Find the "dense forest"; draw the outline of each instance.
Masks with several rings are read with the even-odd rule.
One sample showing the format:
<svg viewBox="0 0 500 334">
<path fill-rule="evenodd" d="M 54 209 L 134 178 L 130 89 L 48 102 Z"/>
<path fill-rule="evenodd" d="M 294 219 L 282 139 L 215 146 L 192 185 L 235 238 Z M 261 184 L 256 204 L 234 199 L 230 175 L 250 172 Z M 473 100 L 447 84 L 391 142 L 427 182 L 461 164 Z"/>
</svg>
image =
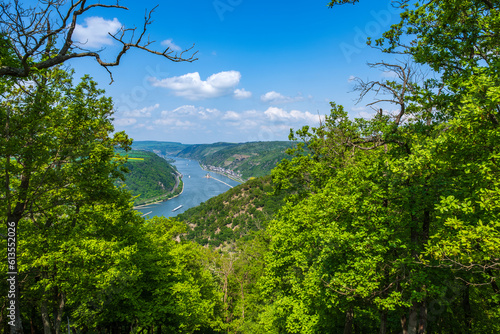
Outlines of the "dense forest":
<svg viewBox="0 0 500 334">
<path fill-rule="evenodd" d="M 119 150 L 130 152 L 132 141 L 124 132 L 115 132 L 112 122 L 113 103 L 88 75 L 78 80 L 62 63 L 72 55 L 70 45 L 54 41 L 58 33 L 72 34 L 65 23 L 56 31 L 49 11 L 41 16 L 40 31 L 48 33 L 32 49 L 19 47 L 27 30 L 0 34 L 0 171 L 3 180 L 0 188 L 1 246 L 5 251 L 0 266 L 8 279 L 0 281 L 0 327 L 4 333 L 236 333 L 387 333 L 424 334 L 467 333 L 492 334 L 500 332 L 500 98 L 500 2 L 470 0 L 466 1 L 424 1 L 410 6 L 408 1 L 393 2 L 400 8 L 401 21 L 376 40 L 367 43 L 389 55 L 406 55 L 403 61 L 376 63 L 371 66 L 396 75 L 380 81 L 357 80 L 357 90 L 368 104 L 385 103 L 372 118 L 351 118 L 341 105 L 331 102 L 331 112 L 317 128 L 305 126 L 290 133 L 292 147 L 269 176 L 252 180 L 183 214 L 178 220 L 159 217 L 145 220 L 133 208 L 133 198 L 128 190 L 116 186 L 140 160 L 130 162 Z M 0 11 L 10 10 L 13 18 L 26 12 L 1 5 Z M 355 3 L 359 0 L 331 0 L 330 6 Z M 142 45 L 128 43 L 123 52 Z M 234 149 L 234 145 L 217 144 L 223 149 Z M 176 143 L 172 151 L 187 149 Z M 90 7 L 74 12 L 75 18 Z"/>
<path fill-rule="evenodd" d="M 173 166 L 169 164 L 166 160 L 151 152 L 134 150 L 129 152 L 127 162 L 123 165 L 127 170 L 125 177 L 125 181 L 118 181 L 118 186 L 125 185 L 125 188 L 131 192 L 135 199 L 134 203 L 138 205 L 156 201 L 164 200 L 176 195 L 182 190 L 182 181 L 180 175 Z M 118 154 L 125 154 L 122 151 Z"/>
</svg>

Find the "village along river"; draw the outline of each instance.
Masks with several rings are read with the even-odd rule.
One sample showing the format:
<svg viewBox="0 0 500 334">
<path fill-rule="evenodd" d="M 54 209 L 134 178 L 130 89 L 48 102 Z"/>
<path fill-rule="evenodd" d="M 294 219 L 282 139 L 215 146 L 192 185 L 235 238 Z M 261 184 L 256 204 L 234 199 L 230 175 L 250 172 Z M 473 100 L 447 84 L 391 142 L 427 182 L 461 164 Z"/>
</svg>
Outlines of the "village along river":
<svg viewBox="0 0 500 334">
<path fill-rule="evenodd" d="M 157 216 L 173 217 L 213 197 L 223 193 L 240 183 L 222 175 L 210 172 L 211 176 L 223 182 L 220 182 L 212 178 L 206 178 L 207 171 L 202 170 L 198 162 L 193 160 L 179 158 L 175 157 L 175 163 L 171 164 L 176 166 L 178 171 L 183 175 L 182 180 L 184 184 L 184 190 L 178 197 L 162 202 L 148 205 L 137 208 L 138 211 L 150 217 Z M 173 212 L 172 210 L 182 205 L 182 207 Z"/>
</svg>

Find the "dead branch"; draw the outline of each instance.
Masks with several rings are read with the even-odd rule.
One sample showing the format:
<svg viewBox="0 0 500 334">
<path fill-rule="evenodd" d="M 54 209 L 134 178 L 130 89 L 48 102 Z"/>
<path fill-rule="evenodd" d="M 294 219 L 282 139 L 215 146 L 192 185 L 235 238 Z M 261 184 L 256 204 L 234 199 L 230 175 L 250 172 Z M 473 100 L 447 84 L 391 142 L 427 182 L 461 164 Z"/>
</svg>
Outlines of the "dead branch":
<svg viewBox="0 0 500 334">
<path fill-rule="evenodd" d="M 84 49 L 81 44 L 73 41 L 73 36 L 77 23 L 83 14 L 95 8 L 120 9 L 128 10 L 128 8 L 120 5 L 118 0 L 115 4 L 103 4 L 99 3 L 87 4 L 87 0 L 73 0 L 68 4 L 63 0 L 56 0 L 40 1 L 36 8 L 24 8 L 19 0 L 15 0 L 7 3 L 0 3 L 0 37 L 8 40 L 15 56 L 15 65 L 0 64 L 0 76 L 7 76 L 23 78 L 28 76 L 32 71 L 50 68 L 63 63 L 70 59 L 86 57 L 94 58 L 98 64 L 106 69 L 110 75 L 111 83 L 113 78 L 109 68 L 119 65 L 122 57 L 129 49 L 136 48 L 160 56 L 175 62 L 192 62 L 196 60 L 195 56 L 197 52 L 192 52 L 194 45 L 178 54 L 169 48 L 159 52 L 149 47 L 155 42 L 145 38 L 148 25 L 152 24 L 152 15 L 156 7 L 145 14 L 144 23 L 136 37 L 137 28 L 127 28 L 123 27 L 114 35 L 110 34 L 111 38 L 121 44 L 121 49 L 111 61 L 102 60 L 100 54 L 102 50 L 92 50 Z"/>
</svg>

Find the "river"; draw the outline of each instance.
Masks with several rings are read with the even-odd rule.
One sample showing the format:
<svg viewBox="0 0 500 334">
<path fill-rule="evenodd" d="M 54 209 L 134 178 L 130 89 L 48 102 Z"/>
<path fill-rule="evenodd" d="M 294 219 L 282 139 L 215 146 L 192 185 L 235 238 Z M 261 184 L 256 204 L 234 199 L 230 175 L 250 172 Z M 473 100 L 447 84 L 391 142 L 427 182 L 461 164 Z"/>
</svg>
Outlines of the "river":
<svg viewBox="0 0 500 334">
<path fill-rule="evenodd" d="M 220 182 L 212 178 L 205 178 L 207 172 L 202 170 L 198 162 L 193 160 L 179 158 L 175 157 L 175 162 L 174 164 L 179 172 L 183 175 L 182 179 L 184 184 L 184 189 L 182 194 L 175 198 L 162 202 L 141 207 L 137 210 L 149 217 L 158 216 L 173 217 L 185 211 L 190 208 L 198 205 L 217 195 L 221 194 L 230 189 L 228 185 L 235 186 L 240 183 L 222 175 L 210 172 L 210 175 L 225 183 Z M 174 212 L 171 211 L 182 204 L 182 207 Z"/>
</svg>

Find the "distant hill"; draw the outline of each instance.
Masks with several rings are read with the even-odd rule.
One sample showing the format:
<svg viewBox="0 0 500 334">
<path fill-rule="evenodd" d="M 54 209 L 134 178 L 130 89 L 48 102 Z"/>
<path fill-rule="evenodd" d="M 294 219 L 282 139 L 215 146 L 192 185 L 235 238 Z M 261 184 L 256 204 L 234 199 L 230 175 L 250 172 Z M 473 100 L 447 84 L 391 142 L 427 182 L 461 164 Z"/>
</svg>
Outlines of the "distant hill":
<svg viewBox="0 0 500 334">
<path fill-rule="evenodd" d="M 161 154 L 181 157 L 196 160 L 204 165 L 223 168 L 228 171 L 228 176 L 231 171 L 241 175 L 241 180 L 246 180 L 252 177 L 258 177 L 270 174 L 270 171 L 282 160 L 288 158 L 285 152 L 287 149 L 293 146 L 293 142 L 279 141 L 274 141 L 270 142 L 228 143 L 200 144 L 190 145 L 168 142 L 134 142 L 133 146 L 134 150 L 139 148 L 152 151 Z"/>
<path fill-rule="evenodd" d="M 290 142 L 275 141 L 271 142 L 254 142 L 231 145 L 209 152 L 210 148 L 204 149 L 210 153 L 198 157 L 197 160 L 204 165 L 222 167 L 226 169 L 241 173 L 242 179 L 247 179 L 251 177 L 257 177 L 269 175 L 271 171 L 279 162 L 288 157 L 285 151 L 294 144 Z M 186 149 L 177 154 L 181 157 L 187 149 Z"/>
<path fill-rule="evenodd" d="M 267 223 L 282 206 L 284 194 L 276 196 L 270 194 L 273 190 L 270 175 L 250 180 L 206 201 L 198 206 L 191 208 L 175 217 L 189 225 L 188 233 L 183 237 L 188 240 L 193 240 L 202 245 L 218 246 L 224 243 L 229 243 L 249 235 L 251 231 L 256 231 L 265 228 Z"/>
<path fill-rule="evenodd" d="M 185 148 L 181 151 L 177 153 L 177 156 L 197 160 L 202 160 L 220 151 L 237 146 L 242 144 L 219 142 L 218 143 L 208 144 L 198 144 L 190 145 Z"/>
<path fill-rule="evenodd" d="M 129 159 L 125 166 L 130 171 L 125 175 L 126 179 L 124 183 L 127 189 L 131 191 L 132 195 L 139 196 L 134 203 L 136 205 L 166 199 L 173 196 L 182 189 L 181 181 L 174 166 L 170 165 L 167 161 L 152 152 L 135 150 L 128 152 Z M 122 154 L 126 154 L 124 151 Z M 123 184 L 123 182 L 118 183 Z"/>
<path fill-rule="evenodd" d="M 135 150 L 141 150 L 154 152 L 160 155 L 175 155 L 190 145 L 183 144 L 175 142 L 170 142 L 148 141 L 134 141 L 132 147 Z"/>
</svg>

